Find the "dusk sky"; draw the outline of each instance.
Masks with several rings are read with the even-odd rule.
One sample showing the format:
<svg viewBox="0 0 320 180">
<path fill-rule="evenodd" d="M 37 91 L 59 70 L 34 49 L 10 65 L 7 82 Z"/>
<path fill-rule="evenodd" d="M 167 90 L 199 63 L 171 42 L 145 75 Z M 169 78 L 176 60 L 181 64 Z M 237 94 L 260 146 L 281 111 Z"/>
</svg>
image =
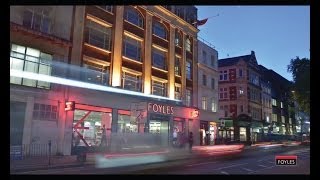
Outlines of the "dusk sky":
<svg viewBox="0 0 320 180">
<path fill-rule="evenodd" d="M 287 65 L 291 62 L 289 61 L 297 56 L 301 58 L 305 57 L 310 59 L 310 6 L 196 6 L 198 9 L 198 19 L 201 20 L 213 16 L 217 16 L 208 19 L 206 24 L 198 27 L 200 31 L 198 35 L 202 38 L 214 45 L 219 54 L 219 59 L 237 56 L 250 54 L 252 49 L 255 53 L 258 63 L 269 69 L 273 70 L 287 79 L 292 81 L 292 75 L 287 70 Z"/>
</svg>

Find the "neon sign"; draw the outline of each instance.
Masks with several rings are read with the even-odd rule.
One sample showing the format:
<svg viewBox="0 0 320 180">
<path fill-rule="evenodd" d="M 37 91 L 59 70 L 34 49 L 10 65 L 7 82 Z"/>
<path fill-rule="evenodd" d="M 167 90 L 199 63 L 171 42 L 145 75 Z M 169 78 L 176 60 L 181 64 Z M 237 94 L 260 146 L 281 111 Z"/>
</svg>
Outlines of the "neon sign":
<svg viewBox="0 0 320 180">
<path fill-rule="evenodd" d="M 199 115 L 199 111 L 197 110 L 193 110 L 191 113 L 191 117 L 193 118 L 197 118 Z"/>
<path fill-rule="evenodd" d="M 65 104 L 65 111 L 74 111 L 75 109 L 75 102 L 73 101 L 67 101 Z"/>
<path fill-rule="evenodd" d="M 148 111 L 152 111 L 156 113 L 168 114 L 170 115 L 174 113 L 173 108 L 172 106 L 160 105 L 158 104 L 148 103 Z"/>
</svg>

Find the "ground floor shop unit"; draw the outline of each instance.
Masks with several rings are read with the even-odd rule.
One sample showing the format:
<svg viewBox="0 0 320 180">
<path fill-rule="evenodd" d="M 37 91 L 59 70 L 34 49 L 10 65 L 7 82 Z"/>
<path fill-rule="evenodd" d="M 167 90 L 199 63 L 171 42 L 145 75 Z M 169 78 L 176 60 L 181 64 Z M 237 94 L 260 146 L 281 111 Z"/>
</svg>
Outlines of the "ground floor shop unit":
<svg viewBox="0 0 320 180">
<path fill-rule="evenodd" d="M 171 147 L 175 137 L 185 137 L 186 140 L 189 132 L 193 132 L 194 138 L 194 145 L 199 145 L 199 111 L 195 108 L 186 107 L 175 101 L 170 101 L 105 92 L 79 88 L 70 87 L 65 91 L 59 91 L 53 92 L 49 90 L 40 93 L 28 88 L 20 92 L 21 87 L 18 87 L 10 92 L 10 114 L 12 114 L 10 121 L 11 145 L 26 146 L 34 146 L 43 147 L 34 154 L 44 154 L 48 152 L 48 145 L 51 141 L 52 154 L 59 154 L 70 155 L 77 146 L 87 147 L 93 151 L 115 151 L 136 148 Z"/>
</svg>

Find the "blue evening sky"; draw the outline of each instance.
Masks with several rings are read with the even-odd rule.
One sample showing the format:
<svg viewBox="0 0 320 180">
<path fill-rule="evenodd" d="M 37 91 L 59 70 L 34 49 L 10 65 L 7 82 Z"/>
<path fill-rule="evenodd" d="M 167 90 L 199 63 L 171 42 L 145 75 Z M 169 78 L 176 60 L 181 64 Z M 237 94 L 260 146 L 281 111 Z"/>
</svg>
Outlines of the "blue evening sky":
<svg viewBox="0 0 320 180">
<path fill-rule="evenodd" d="M 291 62 L 289 61 L 297 56 L 301 58 L 305 57 L 310 59 L 310 6 L 196 6 L 198 9 L 198 19 L 201 20 L 218 14 L 220 16 L 209 18 L 206 24 L 198 27 L 200 31 L 198 35 L 202 38 L 214 45 L 219 55 L 219 59 L 230 57 L 245 55 L 250 54 L 252 49 L 255 53 L 258 63 L 269 69 L 273 70 L 287 79 L 292 81 L 292 75 L 287 70 L 287 65 Z"/>
</svg>

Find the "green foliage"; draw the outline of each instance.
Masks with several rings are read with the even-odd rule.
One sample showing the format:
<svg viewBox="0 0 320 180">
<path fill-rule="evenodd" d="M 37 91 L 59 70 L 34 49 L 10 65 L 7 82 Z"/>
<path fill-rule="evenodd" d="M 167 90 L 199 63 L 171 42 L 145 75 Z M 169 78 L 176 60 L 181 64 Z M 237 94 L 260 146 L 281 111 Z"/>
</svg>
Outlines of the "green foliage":
<svg viewBox="0 0 320 180">
<path fill-rule="evenodd" d="M 291 72 L 293 76 L 294 86 L 294 98 L 298 103 L 301 109 L 302 110 L 307 113 L 310 114 L 310 60 L 306 58 L 299 59 L 301 58 L 297 57 L 295 59 L 291 59 L 291 61 L 289 65 L 288 66 L 288 72 Z"/>
</svg>

